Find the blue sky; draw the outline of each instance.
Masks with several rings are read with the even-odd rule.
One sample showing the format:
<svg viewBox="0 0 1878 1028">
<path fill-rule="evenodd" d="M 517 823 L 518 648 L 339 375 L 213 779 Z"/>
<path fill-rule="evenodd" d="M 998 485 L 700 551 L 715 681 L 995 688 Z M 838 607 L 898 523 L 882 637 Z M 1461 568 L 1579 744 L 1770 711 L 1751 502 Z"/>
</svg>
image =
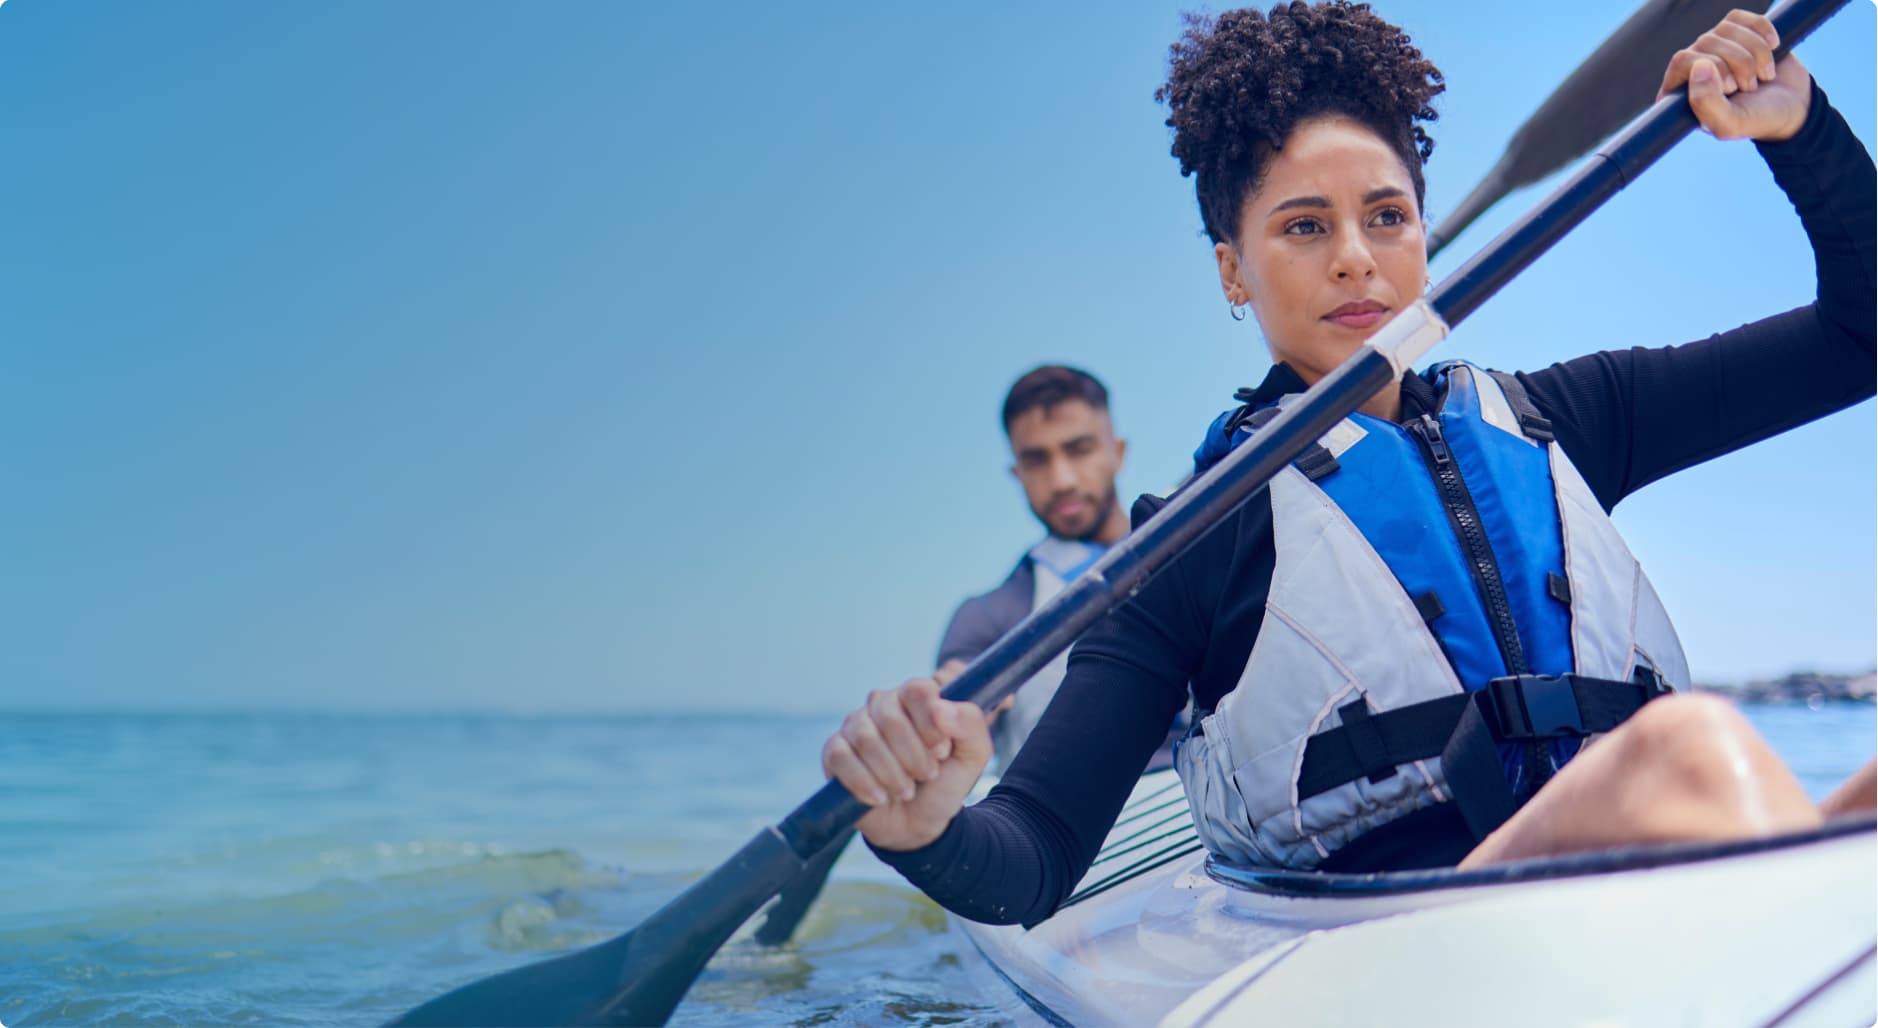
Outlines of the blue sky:
<svg viewBox="0 0 1878 1028">
<path fill-rule="evenodd" d="M 925 667 L 954 602 L 995 584 L 1038 532 L 1010 478 L 996 410 L 1007 383 L 1036 362 L 1069 360 L 1107 379 L 1130 451 L 1124 493 L 1165 490 L 1209 419 L 1268 366 L 1252 324 L 1231 322 L 1153 95 L 1183 4 L 851 5 L 65 3 L 13 0 L 0 9 L 3 230 L 0 234 L 0 704 L 74 707 L 842 708 Z M 1868 404 L 1652 487 L 1619 508 L 1618 519 L 1677 619 L 1698 676 L 1715 680 L 1874 663 L 1874 407 Z M 1813 270 L 1802 232 L 1751 146 L 1692 139 L 1480 311 L 1440 351 L 1507 369 L 1535 367 L 1597 348 L 1681 342 L 1809 301 Z M 1430 215 L 1439 219 L 1492 163 L 1517 124 L 1630 10 L 1627 1 L 1548 5 L 1409 0 L 1381 5 L 1448 75 L 1428 178 Z M 1869 149 L 1874 135 L 1873 6 L 1855 2 L 1801 51 Z M 1438 278 L 1544 193 L 1533 189 L 1501 205 L 1435 265 Z"/>
</svg>

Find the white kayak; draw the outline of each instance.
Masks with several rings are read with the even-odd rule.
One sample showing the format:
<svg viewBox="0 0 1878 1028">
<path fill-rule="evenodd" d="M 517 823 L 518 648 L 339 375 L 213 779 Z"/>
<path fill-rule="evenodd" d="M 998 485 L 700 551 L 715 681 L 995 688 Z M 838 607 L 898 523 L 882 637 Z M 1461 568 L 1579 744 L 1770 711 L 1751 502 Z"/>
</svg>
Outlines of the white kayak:
<svg viewBox="0 0 1878 1028">
<path fill-rule="evenodd" d="M 1803 835 L 1741 843 L 1649 847 L 1523 862 L 1470 872 L 1444 870 L 1362 875 L 1268 872 L 1208 859 L 1197 844 L 1178 781 L 1170 771 L 1145 775 L 1088 875 L 1062 910 L 1032 929 L 956 922 L 991 967 L 1045 1023 L 1083 1025 L 1585 1025 L 1864 1026 L 1878 1021 L 1878 832 L 1869 818 Z"/>
</svg>

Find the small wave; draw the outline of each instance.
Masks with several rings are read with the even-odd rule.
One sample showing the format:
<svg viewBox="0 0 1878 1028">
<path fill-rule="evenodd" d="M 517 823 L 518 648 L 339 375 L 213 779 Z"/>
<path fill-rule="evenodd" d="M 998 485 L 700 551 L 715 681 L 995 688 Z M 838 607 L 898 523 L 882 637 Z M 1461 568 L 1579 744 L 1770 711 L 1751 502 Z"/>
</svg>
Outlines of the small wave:
<svg viewBox="0 0 1878 1028">
<path fill-rule="evenodd" d="M 155 896 L 102 911 L 89 911 L 76 915 L 44 914 L 37 926 L 0 932 L 0 941 L 34 945 L 75 936 L 104 937 L 155 931 L 167 938 L 178 932 L 217 936 L 244 926 L 265 927 L 272 938 L 298 924 L 357 927 L 334 919 L 349 912 L 367 919 L 409 916 L 413 908 L 505 901 L 518 893 L 549 894 L 589 889 L 619 889 L 628 879 L 620 873 L 594 867 L 570 850 L 506 854 L 465 847 L 459 859 L 421 868 L 388 870 L 367 876 L 326 879 L 306 888 L 281 894 L 173 902 Z"/>
<path fill-rule="evenodd" d="M 590 866 L 573 850 L 555 849 L 532 853 L 512 853 L 472 844 L 409 843 L 404 852 L 429 858 L 454 855 L 461 858 L 411 870 L 395 870 L 379 875 L 376 881 L 395 888 L 426 889 L 444 885 L 507 888 L 561 888 L 618 885 L 622 875 Z M 397 847 L 379 843 L 395 852 Z"/>
<path fill-rule="evenodd" d="M 416 856 L 430 865 L 410 868 L 395 861 L 373 873 L 325 879 L 301 889 L 266 895 L 166 902 L 160 895 L 90 911 L 43 915 L 33 924 L 0 930 L 0 952 L 32 953 L 32 966 L 0 973 L 0 992 L 13 1000 L 0 1011 L 5 1023 L 80 1022 L 228 1023 L 256 997 L 293 995 L 302 1011 L 408 993 L 412 983 L 438 979 L 440 969 L 513 964 L 517 953 L 543 953 L 592 942 L 622 929 L 614 910 L 623 903 L 645 907 L 680 888 L 690 876 L 637 875 L 593 865 L 570 849 L 508 854 L 466 843 L 397 844 L 400 856 Z M 364 950 L 375 953 L 375 964 L 363 968 L 354 955 Z M 148 998 L 160 993 L 164 1001 L 152 1009 Z M 365 1020 L 383 1019 L 384 1011 L 376 1008 Z"/>
<path fill-rule="evenodd" d="M 633 926 L 697 878 L 697 871 L 644 874 L 594 864 L 570 848 L 510 853 L 468 842 L 394 843 L 389 857 L 372 845 L 350 848 L 336 864 L 347 873 L 284 893 L 168 903 L 151 898 L 0 931 L 0 952 L 32 953 L 32 964 L 0 972 L 0 1019 L 6 1023 L 299 1024 L 378 1022 L 465 981 L 612 936 Z M 749 937 L 757 918 L 715 958 L 687 1002 L 690 1019 L 735 1024 L 750 1018 L 816 1023 L 847 1007 L 836 1023 L 943 1023 L 953 1017 L 946 985 L 958 976 L 942 913 L 907 886 L 838 878 L 830 883 L 788 946 L 766 949 Z M 934 986 L 914 985 L 897 973 L 855 972 L 879 962 L 883 952 L 923 965 Z"/>
</svg>

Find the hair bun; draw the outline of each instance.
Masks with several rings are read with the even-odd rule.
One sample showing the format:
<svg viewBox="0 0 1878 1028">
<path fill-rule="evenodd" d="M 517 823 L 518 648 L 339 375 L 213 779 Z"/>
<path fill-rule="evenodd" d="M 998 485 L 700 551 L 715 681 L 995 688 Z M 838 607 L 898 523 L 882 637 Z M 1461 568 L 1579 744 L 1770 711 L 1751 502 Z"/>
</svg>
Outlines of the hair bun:
<svg viewBox="0 0 1878 1028">
<path fill-rule="evenodd" d="M 1343 114 L 1368 125 L 1401 154 L 1422 200 L 1421 164 L 1431 155 L 1434 143 L 1420 125 L 1438 118 L 1430 101 L 1445 88 L 1440 70 L 1424 59 L 1405 32 L 1372 13 L 1368 4 L 1332 1 L 1314 4 L 1293 0 L 1266 13 L 1250 8 L 1226 12 L 1216 17 L 1188 13 L 1185 32 L 1170 48 L 1170 75 L 1154 96 L 1171 108 L 1166 124 L 1174 130 L 1172 149 L 1184 175 L 1194 175 L 1206 231 L 1214 242 L 1228 241 L 1237 231 L 1237 214 L 1247 192 L 1256 188 L 1266 159 L 1302 120 L 1326 114 Z"/>
</svg>

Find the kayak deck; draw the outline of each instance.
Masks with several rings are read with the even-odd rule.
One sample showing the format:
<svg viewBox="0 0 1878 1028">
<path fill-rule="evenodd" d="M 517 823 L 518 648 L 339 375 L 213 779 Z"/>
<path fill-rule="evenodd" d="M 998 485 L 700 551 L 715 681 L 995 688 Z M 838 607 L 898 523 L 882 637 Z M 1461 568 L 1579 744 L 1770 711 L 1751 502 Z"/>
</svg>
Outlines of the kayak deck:
<svg viewBox="0 0 1878 1028">
<path fill-rule="evenodd" d="M 1033 929 L 958 923 L 989 964 L 1047 1023 L 1200 1025 L 1247 1023 L 1508 1023 L 1865 1024 L 1873 1021 L 1873 984 L 1877 982 L 1878 832 L 1868 818 L 1801 835 L 1733 843 L 1642 847 L 1515 863 L 1466 872 L 1444 869 L 1357 875 L 1275 871 L 1234 866 L 1202 855 L 1172 774 L 1145 775 L 1084 882 L 1060 911 Z"/>
</svg>

